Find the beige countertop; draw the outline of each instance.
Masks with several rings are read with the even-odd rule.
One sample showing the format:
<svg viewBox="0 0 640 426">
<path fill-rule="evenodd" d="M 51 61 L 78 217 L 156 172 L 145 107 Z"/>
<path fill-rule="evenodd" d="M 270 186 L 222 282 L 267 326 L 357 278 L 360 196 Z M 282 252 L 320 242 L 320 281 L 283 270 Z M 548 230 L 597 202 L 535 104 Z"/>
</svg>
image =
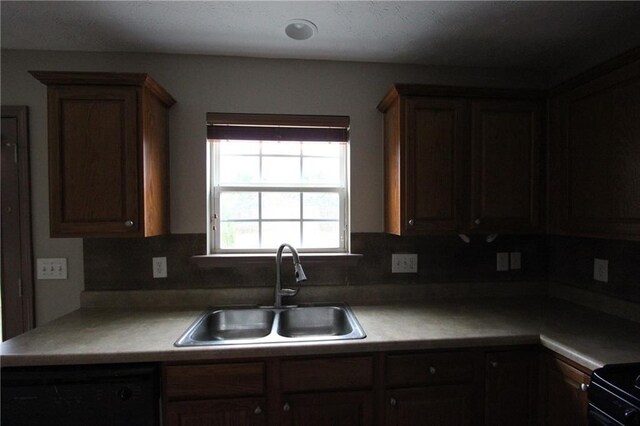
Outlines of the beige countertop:
<svg viewBox="0 0 640 426">
<path fill-rule="evenodd" d="M 355 352 L 476 347 L 539 343 L 590 369 L 594 369 L 608 363 L 640 362 L 640 324 L 557 299 L 529 298 L 490 298 L 438 300 L 417 304 L 395 304 L 352 307 L 368 337 L 353 341 L 185 347 L 175 347 L 174 343 L 203 310 L 167 308 L 151 309 L 84 308 L 0 344 L 1 367 L 70 364 L 205 360 L 256 357 L 332 354 Z"/>
</svg>

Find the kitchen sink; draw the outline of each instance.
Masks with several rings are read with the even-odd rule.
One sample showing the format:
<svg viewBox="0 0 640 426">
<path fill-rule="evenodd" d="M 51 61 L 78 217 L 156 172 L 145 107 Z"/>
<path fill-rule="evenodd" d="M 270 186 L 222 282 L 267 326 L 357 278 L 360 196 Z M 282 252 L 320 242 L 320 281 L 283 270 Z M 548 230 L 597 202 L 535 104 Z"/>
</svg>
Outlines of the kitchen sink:
<svg viewBox="0 0 640 426">
<path fill-rule="evenodd" d="M 297 342 L 359 339 L 367 337 L 350 307 L 345 304 L 335 304 L 327 305 L 313 304 L 278 308 L 272 307 L 222 307 L 208 310 L 191 325 L 174 345 L 179 346 L 197 346 Z"/>
</svg>

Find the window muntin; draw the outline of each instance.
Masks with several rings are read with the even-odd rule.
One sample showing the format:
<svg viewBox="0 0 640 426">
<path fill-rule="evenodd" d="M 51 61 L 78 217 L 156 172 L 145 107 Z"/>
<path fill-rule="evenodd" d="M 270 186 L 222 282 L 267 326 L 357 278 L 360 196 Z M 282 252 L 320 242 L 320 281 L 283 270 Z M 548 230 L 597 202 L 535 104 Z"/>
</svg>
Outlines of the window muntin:
<svg viewBox="0 0 640 426">
<path fill-rule="evenodd" d="M 209 144 L 210 152 L 211 195 L 210 200 L 211 223 L 209 229 L 210 250 L 215 253 L 252 252 L 272 251 L 283 242 L 289 242 L 303 251 L 324 252 L 348 252 L 348 240 L 347 143 L 338 141 L 292 141 L 215 139 Z"/>
</svg>

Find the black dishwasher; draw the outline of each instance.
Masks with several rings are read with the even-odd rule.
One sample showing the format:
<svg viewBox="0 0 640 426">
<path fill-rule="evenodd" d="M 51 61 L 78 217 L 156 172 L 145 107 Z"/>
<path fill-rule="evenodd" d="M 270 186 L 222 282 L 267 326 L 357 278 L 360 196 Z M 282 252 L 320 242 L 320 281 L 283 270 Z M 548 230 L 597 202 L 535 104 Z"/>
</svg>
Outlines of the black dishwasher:
<svg viewBox="0 0 640 426">
<path fill-rule="evenodd" d="M 29 426 L 33 425 L 98 426 L 157 426 L 159 422 L 159 389 L 157 367 L 152 364 L 112 364 L 106 365 L 19 368 L 3 368 L 1 372 L 1 425 Z"/>
</svg>

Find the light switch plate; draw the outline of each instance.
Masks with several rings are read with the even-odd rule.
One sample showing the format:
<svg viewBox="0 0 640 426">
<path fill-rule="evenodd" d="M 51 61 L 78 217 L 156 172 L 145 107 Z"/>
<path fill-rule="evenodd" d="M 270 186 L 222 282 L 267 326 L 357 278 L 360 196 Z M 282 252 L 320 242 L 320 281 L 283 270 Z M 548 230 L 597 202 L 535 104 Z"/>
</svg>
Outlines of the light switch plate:
<svg viewBox="0 0 640 426">
<path fill-rule="evenodd" d="M 497 257 L 496 270 L 499 271 L 508 271 L 509 269 L 509 253 L 507 252 L 499 252 L 498 254 L 497 252 Z"/>
<path fill-rule="evenodd" d="M 521 252 L 511 252 L 510 255 L 510 269 L 513 270 L 520 270 L 521 268 Z"/>
<path fill-rule="evenodd" d="M 153 278 L 167 278 L 167 262 L 166 257 L 152 257 Z"/>
<path fill-rule="evenodd" d="M 608 260 L 602 259 L 594 258 L 594 280 L 604 282 L 608 282 Z"/>
<path fill-rule="evenodd" d="M 418 265 L 418 254 L 392 254 L 392 273 L 417 273 Z"/>
<path fill-rule="evenodd" d="M 37 279 L 44 280 L 63 280 L 68 278 L 67 271 L 67 258 L 38 258 L 36 261 L 37 275 Z"/>
</svg>

